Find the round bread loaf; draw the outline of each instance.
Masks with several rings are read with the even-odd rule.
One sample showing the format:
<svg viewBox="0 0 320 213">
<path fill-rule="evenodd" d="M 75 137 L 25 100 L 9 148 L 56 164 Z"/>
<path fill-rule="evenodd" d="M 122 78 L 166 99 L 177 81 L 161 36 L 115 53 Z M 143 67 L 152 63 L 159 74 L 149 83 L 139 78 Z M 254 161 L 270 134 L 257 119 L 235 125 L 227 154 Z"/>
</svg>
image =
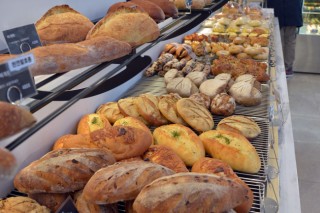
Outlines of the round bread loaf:
<svg viewBox="0 0 320 213">
<path fill-rule="evenodd" d="M 226 93 L 221 93 L 217 95 L 216 95 L 212 101 L 210 107 L 211 112 L 215 114 L 220 115 L 228 116 L 234 113 L 236 106 L 236 104 L 234 98 L 230 96 Z"/>
<path fill-rule="evenodd" d="M 77 134 L 88 134 L 96 130 L 98 130 L 106 127 L 110 127 L 111 125 L 107 119 L 103 116 L 101 114 L 91 113 L 93 114 L 88 114 L 83 116 L 80 120 L 77 127 Z"/>
<path fill-rule="evenodd" d="M 204 106 L 208 109 L 210 108 L 210 106 L 211 100 L 209 96 L 203 93 L 195 93 L 193 94 L 189 97 L 190 99 L 195 101 L 200 104 Z"/>
</svg>

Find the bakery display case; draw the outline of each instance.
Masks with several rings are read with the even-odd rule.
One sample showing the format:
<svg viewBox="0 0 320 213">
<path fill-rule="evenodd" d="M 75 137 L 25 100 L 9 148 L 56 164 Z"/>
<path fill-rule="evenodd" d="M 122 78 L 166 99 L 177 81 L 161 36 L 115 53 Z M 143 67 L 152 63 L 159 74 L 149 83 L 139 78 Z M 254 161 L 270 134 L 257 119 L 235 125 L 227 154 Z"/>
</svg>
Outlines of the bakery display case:
<svg viewBox="0 0 320 213">
<path fill-rule="evenodd" d="M 140 97 L 141 94 L 150 93 L 157 97 L 166 94 L 166 86 L 162 78 L 157 75 L 147 78 L 145 72 L 157 61 L 166 44 L 177 43 L 182 43 L 184 37 L 201 31 L 204 21 L 216 14 L 218 9 L 226 3 L 226 1 L 214 1 L 202 11 L 195 10 L 189 14 L 181 10 L 178 17 L 166 19 L 158 24 L 160 31 L 160 36 L 152 42 L 148 42 L 135 48 L 130 54 L 115 60 L 101 64 L 91 65 L 64 73 L 40 76 L 35 77 L 38 94 L 34 97 L 23 100 L 22 104 L 27 105 L 38 121 L 29 129 L 1 141 L 0 146 L 8 149 L 15 155 L 18 165 L 17 171 L 20 170 L 41 157 L 51 149 L 53 144 L 60 136 L 76 132 L 76 127 L 78 122 L 84 114 L 93 113 L 99 106 L 108 102 L 115 102 L 130 97 Z M 236 108 L 235 115 L 245 115 L 256 123 L 261 130 L 261 134 L 250 140 L 252 145 L 258 153 L 258 160 L 261 164 L 258 170 L 250 173 L 244 171 L 236 173 L 252 191 L 253 201 L 250 212 L 277 212 L 279 205 L 287 211 L 293 210 L 282 198 L 284 194 L 288 193 L 287 188 L 279 192 L 279 182 L 278 170 L 287 169 L 289 165 L 281 161 L 279 169 L 278 156 L 289 150 L 277 146 L 284 142 L 278 140 L 278 129 L 284 128 L 285 122 L 280 125 L 276 124 L 275 113 L 279 108 L 272 88 L 278 87 L 277 83 L 282 78 L 274 60 L 275 55 L 279 54 L 275 48 L 279 33 L 277 27 L 271 27 L 270 43 L 267 61 L 259 62 L 266 64 L 270 80 L 261 84 L 261 105 L 248 107 L 240 106 Z M 0 197 L 7 197 L 26 196 L 26 194 L 13 189 L 13 176 L 2 178 Z M 226 117 L 214 115 L 213 120 L 215 126 Z M 119 202 L 118 207 L 122 213 L 126 208 L 123 202 Z M 290 201 L 299 195 L 295 194 L 286 197 Z M 296 169 L 291 169 L 288 173 L 296 176 Z M 189 123 L 195 130 L 201 125 Z M 295 189 L 296 182 L 292 182 L 291 190 Z M 294 159 L 294 154 L 290 153 L 288 159 Z M 287 180 L 283 177 L 280 177 L 280 183 Z M 88 193 L 89 189 L 85 189 L 84 194 Z M 191 181 L 187 176 L 184 180 Z M 82 3 L 74 3 L 73 6 Z M 275 102 L 276 107 L 272 107 Z"/>
</svg>

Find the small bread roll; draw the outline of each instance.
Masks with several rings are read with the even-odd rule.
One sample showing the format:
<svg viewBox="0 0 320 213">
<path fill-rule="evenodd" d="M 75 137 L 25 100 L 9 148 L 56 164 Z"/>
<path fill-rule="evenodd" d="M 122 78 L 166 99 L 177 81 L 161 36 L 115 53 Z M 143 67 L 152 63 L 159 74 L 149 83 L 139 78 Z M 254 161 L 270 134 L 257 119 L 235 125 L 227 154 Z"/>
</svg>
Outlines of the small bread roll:
<svg viewBox="0 0 320 213">
<path fill-rule="evenodd" d="M 220 50 L 216 52 L 216 55 L 219 56 L 217 57 L 224 56 L 230 55 L 230 52 L 226 50 Z"/>
<path fill-rule="evenodd" d="M 261 26 L 262 22 L 261 24 L 261 21 L 257 20 L 250 20 L 249 19 L 248 24 L 253 27 L 257 27 Z"/>
<path fill-rule="evenodd" d="M 30 198 L 26 197 L 19 196 L 17 197 L 11 197 L 6 199 L 0 200 L 0 212 L 8 212 L 15 213 L 26 212 L 45 213 L 50 213 L 50 209 L 37 203 L 36 201 Z"/>
<path fill-rule="evenodd" d="M 97 114 L 101 114 L 103 116 L 112 124 L 118 120 L 119 119 L 124 117 L 124 116 L 120 111 L 117 102 L 110 102 L 100 105 L 96 111 Z"/>
<path fill-rule="evenodd" d="M 237 58 L 240 59 L 249 59 L 252 57 L 246 53 L 242 52 L 242 53 L 237 54 Z"/>
<path fill-rule="evenodd" d="M 264 49 L 260 47 L 248 47 L 244 49 L 244 52 L 251 56 L 253 56 L 264 53 Z"/>
<path fill-rule="evenodd" d="M 173 123 L 180 124 L 187 126 L 188 125 L 178 113 L 176 107 L 176 103 L 181 97 L 176 93 L 171 93 L 166 95 L 160 96 L 159 104 L 158 105 L 159 109 L 163 116 L 171 122 Z"/>
<path fill-rule="evenodd" d="M 129 116 L 137 118 L 143 122 L 144 124 L 149 125 L 149 124 L 142 116 L 139 112 L 138 109 L 137 105 L 134 102 L 134 101 L 136 97 L 129 97 L 122 99 L 118 100 L 118 106 L 121 113 L 125 116 Z"/>
<path fill-rule="evenodd" d="M 230 53 L 231 54 L 238 54 L 244 51 L 244 47 L 240 45 L 231 45 L 228 50 Z"/>
<path fill-rule="evenodd" d="M 215 96 L 211 103 L 210 109 L 213 114 L 228 116 L 234 113 L 236 106 L 235 99 L 227 94 L 228 93 L 222 93 Z"/>
<path fill-rule="evenodd" d="M 246 42 L 246 41 L 245 37 L 236 37 L 233 39 L 233 43 L 237 45 L 242 44 L 245 42 Z"/>
<path fill-rule="evenodd" d="M 201 105 L 205 106 L 208 110 L 209 109 L 211 101 L 210 97 L 207 95 L 203 93 L 195 93 L 189 97 L 190 99 L 195 101 Z"/>
<path fill-rule="evenodd" d="M 98 130 L 106 127 L 110 127 L 111 125 L 107 119 L 105 119 L 105 117 L 100 114 L 92 113 L 94 114 L 88 114 L 83 116 L 80 120 L 77 127 L 77 134 L 87 134 L 96 130 Z"/>
</svg>

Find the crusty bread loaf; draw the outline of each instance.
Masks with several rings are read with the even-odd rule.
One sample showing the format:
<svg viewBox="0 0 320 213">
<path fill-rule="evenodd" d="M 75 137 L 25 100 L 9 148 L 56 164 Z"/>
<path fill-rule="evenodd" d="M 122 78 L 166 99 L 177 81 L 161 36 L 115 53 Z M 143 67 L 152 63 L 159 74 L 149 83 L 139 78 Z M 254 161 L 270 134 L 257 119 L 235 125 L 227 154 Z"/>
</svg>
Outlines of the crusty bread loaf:
<svg viewBox="0 0 320 213">
<path fill-rule="evenodd" d="M 14 179 L 14 186 L 20 191 L 26 193 L 64 193 L 71 192 L 82 189 L 93 174 L 99 169 L 114 163 L 116 162 L 111 152 L 104 151 L 99 149 L 59 149 L 48 153 L 38 160 L 33 162 L 18 173 Z"/>
<path fill-rule="evenodd" d="M 68 135 L 64 135 L 58 138 L 54 144 L 53 149 L 54 150 L 60 149 L 77 148 L 98 148 L 98 146 L 94 144 L 90 143 L 90 139 L 89 135 L 84 135 L 80 134 L 76 135 L 70 134 L 66 134 Z"/>
<path fill-rule="evenodd" d="M 174 3 L 172 1 L 166 0 L 147 0 L 145 1 L 149 1 L 159 6 L 163 11 L 166 17 L 171 17 L 175 18 L 178 17 L 178 10 Z"/>
<path fill-rule="evenodd" d="M 135 200 L 133 206 L 134 212 L 144 213 L 148 213 L 150 212 L 155 213 L 192 212 L 225 212 L 233 208 L 243 202 L 247 193 L 247 191 L 245 187 L 231 179 L 220 177 L 211 174 L 189 173 L 179 173 L 170 176 L 159 178 L 143 188 Z"/>
<path fill-rule="evenodd" d="M 221 160 L 227 163 L 235 170 L 250 173 L 256 173 L 260 170 L 261 166 L 261 162 L 258 154 L 254 147 L 245 137 L 240 134 L 228 131 L 222 130 L 211 130 L 203 133 L 199 136 L 202 141 L 206 151 L 209 154 L 213 157 Z"/>
<path fill-rule="evenodd" d="M 136 197 L 144 186 L 150 183 L 157 178 L 165 176 L 174 174 L 174 171 L 160 165 L 148 162 L 140 161 L 136 161 L 132 162 L 120 162 L 102 169 L 101 169 L 94 174 L 88 182 L 83 190 L 84 198 L 90 202 L 93 202 L 97 204 L 105 204 L 114 203 L 119 201 L 130 200 L 137 198 Z"/>
<path fill-rule="evenodd" d="M 69 195 L 68 193 L 38 193 L 36 194 L 28 194 L 28 196 L 36 201 L 41 205 L 45 206 L 51 210 L 52 212 L 56 212 L 64 201 L 66 200 Z"/>
<path fill-rule="evenodd" d="M 124 117 L 123 113 L 122 115 L 119 109 L 118 104 L 117 102 L 109 102 L 101 105 L 100 105 L 96 111 L 97 114 L 101 114 L 102 115 L 112 124 L 116 122 L 119 119 Z"/>
<path fill-rule="evenodd" d="M 86 36 L 89 31 L 94 25 L 88 18 L 71 8 L 67 5 L 61 5 L 53 7 L 49 10 L 42 16 L 40 20 L 37 21 L 35 25 L 39 36 L 43 45 L 46 45 L 60 43 L 74 43 L 85 40 Z"/>
<path fill-rule="evenodd" d="M 86 39 L 103 36 L 108 36 L 117 39 L 121 41 L 127 42 L 134 47 L 154 40 L 159 37 L 160 33 L 159 27 L 153 19 L 146 13 L 141 12 L 133 8 L 122 8 L 106 16 L 97 23 L 89 32 Z"/>
<path fill-rule="evenodd" d="M 156 128 L 153 133 L 154 139 L 154 143 L 157 145 L 164 145 L 170 147 L 184 162 L 188 166 L 192 166 L 196 161 L 202 157 L 204 157 L 205 153 L 203 145 L 199 137 L 189 128 L 179 124 L 169 124 L 171 125 L 166 125 Z"/>
<path fill-rule="evenodd" d="M 78 123 L 77 130 L 77 134 L 88 134 L 96 130 L 101 129 L 106 127 L 110 127 L 111 125 L 107 119 L 103 116 L 100 114 L 93 113 L 91 114 L 87 114 L 82 117 Z"/>
<path fill-rule="evenodd" d="M 217 130 L 225 130 L 235 132 L 241 134 L 247 138 L 248 139 L 252 139 L 257 137 L 261 132 L 261 130 L 257 123 L 252 119 L 248 117 L 239 115 L 233 115 L 235 116 L 230 116 L 221 120 L 218 124 L 217 126 Z"/>
<path fill-rule="evenodd" d="M 142 7 L 137 4 L 132 2 L 132 1 L 128 2 L 118 2 L 110 6 L 107 12 L 107 14 L 113 13 L 114 12 L 118 10 L 118 9 L 125 8 L 130 8 L 128 9 L 132 8 L 137 9 L 137 10 L 143 12 L 147 12 Z"/>
<path fill-rule="evenodd" d="M 245 201 L 235 208 L 236 212 L 239 213 L 248 213 L 250 210 L 252 206 L 253 202 L 253 193 L 252 191 L 247 184 L 236 175 L 230 166 L 226 163 L 220 160 L 211 158 L 202 158 L 194 164 L 192 168 L 192 172 L 204 173 L 213 174 L 223 177 L 226 177 L 232 179 L 237 182 L 243 185 L 247 190 L 247 195 Z"/>
<path fill-rule="evenodd" d="M 50 213 L 50 210 L 44 206 L 42 206 L 32 199 L 27 197 L 23 197 L 19 196 L 20 197 L 12 197 L 2 200 L 0 200 L 0 212 L 3 213 L 9 212 L 12 213 L 28 212 L 41 213 Z"/>
<path fill-rule="evenodd" d="M 130 1 L 138 5 L 144 9 L 149 15 L 152 18 L 157 22 L 160 22 L 164 20 L 165 18 L 165 14 L 161 8 L 157 5 L 151 2 L 144 0 L 132 0 Z"/>
<path fill-rule="evenodd" d="M 17 167 L 17 162 L 15 156 L 9 151 L 3 148 L 0 148 L 0 177 L 6 176 L 10 176 L 9 177 L 13 174 Z"/>
<path fill-rule="evenodd" d="M 217 94 L 212 100 L 210 107 L 210 111 L 215 114 L 220 115 L 228 116 L 234 113 L 236 106 L 235 99 L 226 93 L 219 93 L 221 94 Z"/>
<path fill-rule="evenodd" d="M 0 132 L 0 139 L 1 139 L 19 132 L 19 131 L 30 126 L 34 123 L 36 122 L 36 120 L 30 112 L 16 105 L 10 104 L 9 103 L 0 101 Z"/>
<path fill-rule="evenodd" d="M 117 204 L 104 205 L 100 205 L 90 202 L 89 202 L 85 199 L 83 195 L 83 191 L 82 190 L 75 193 L 74 199 L 75 201 L 75 205 L 79 213 L 117 213 L 119 212 L 117 206 Z"/>
<path fill-rule="evenodd" d="M 143 158 L 145 161 L 149 161 L 153 163 L 159 164 L 168 168 L 178 173 L 181 172 L 188 172 L 188 170 L 186 166 L 180 157 L 170 148 L 166 146 L 162 145 L 153 145 L 144 153 Z"/>
</svg>

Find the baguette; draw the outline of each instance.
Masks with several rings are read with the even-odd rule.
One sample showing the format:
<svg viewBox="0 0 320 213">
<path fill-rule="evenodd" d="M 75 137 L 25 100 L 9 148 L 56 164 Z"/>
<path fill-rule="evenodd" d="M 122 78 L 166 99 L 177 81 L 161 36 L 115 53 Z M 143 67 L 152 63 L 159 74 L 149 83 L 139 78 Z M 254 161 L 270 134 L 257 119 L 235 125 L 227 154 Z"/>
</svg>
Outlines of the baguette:
<svg viewBox="0 0 320 213">
<path fill-rule="evenodd" d="M 20 192 L 27 193 L 62 193 L 73 192 L 82 189 L 93 174 L 99 169 L 114 163 L 116 162 L 111 152 L 104 151 L 97 149 L 61 149 L 59 150 L 51 151 L 41 158 L 33 162 L 18 173 L 14 179 L 14 185 Z"/>
<path fill-rule="evenodd" d="M 7 137 L 19 132 L 19 131 L 30 126 L 36 122 L 36 120 L 30 112 L 16 105 L 15 105 L 0 101 L 0 132 L 0 139 Z"/>
<path fill-rule="evenodd" d="M 157 5 L 151 2 L 144 0 L 132 0 L 130 1 L 138 5 L 144 9 L 149 15 L 152 18 L 157 22 L 161 22 L 161 21 L 165 20 L 165 14 L 161 8 Z"/>
<path fill-rule="evenodd" d="M 244 201 L 247 191 L 245 187 L 238 183 L 228 178 L 219 177 L 211 174 L 189 173 L 179 173 L 170 176 L 159 178 L 143 188 L 135 200 L 133 206 L 134 212 L 145 213 L 157 213 L 190 212 L 190 213 L 197 212 L 225 212 L 230 210 Z"/>
<path fill-rule="evenodd" d="M 132 162 L 119 162 L 115 164 L 102 169 L 95 173 L 86 185 L 83 191 L 84 198 L 88 201 L 93 203 L 100 204 L 107 204 L 114 203 L 120 201 L 131 200 L 136 198 L 136 197 L 144 186 L 150 183 L 157 178 L 165 176 L 175 174 L 172 170 L 157 164 L 141 161 L 134 161 Z"/>
</svg>

